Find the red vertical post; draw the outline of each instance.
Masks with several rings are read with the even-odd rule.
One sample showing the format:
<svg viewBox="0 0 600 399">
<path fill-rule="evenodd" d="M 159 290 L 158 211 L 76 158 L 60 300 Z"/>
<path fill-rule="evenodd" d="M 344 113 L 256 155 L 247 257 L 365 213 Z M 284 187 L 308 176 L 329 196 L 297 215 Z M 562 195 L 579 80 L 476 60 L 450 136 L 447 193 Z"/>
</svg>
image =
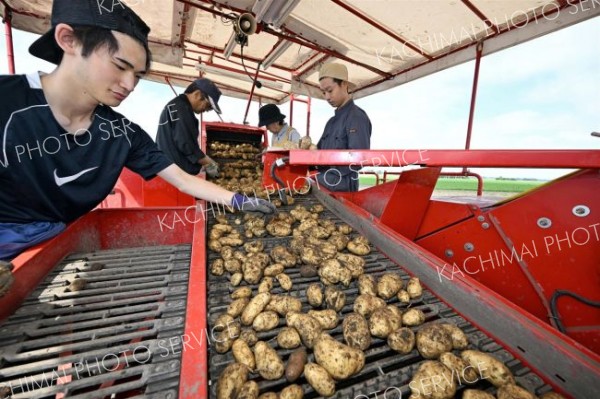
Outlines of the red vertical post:
<svg viewBox="0 0 600 399">
<path fill-rule="evenodd" d="M 309 136 L 310 130 L 310 124 L 311 106 L 311 98 L 309 95 L 307 98 L 307 119 L 306 136 Z"/>
<path fill-rule="evenodd" d="M 295 98 L 294 94 L 291 94 L 290 99 L 290 103 L 289 120 L 289 126 L 293 126 L 293 105 Z"/>
<path fill-rule="evenodd" d="M 12 25 L 11 21 L 12 15 L 11 11 L 5 3 L 5 12 L 4 17 L 6 40 L 6 46 L 8 66 L 9 74 L 14 75 L 15 71 L 14 52 L 12 34 Z"/>
</svg>

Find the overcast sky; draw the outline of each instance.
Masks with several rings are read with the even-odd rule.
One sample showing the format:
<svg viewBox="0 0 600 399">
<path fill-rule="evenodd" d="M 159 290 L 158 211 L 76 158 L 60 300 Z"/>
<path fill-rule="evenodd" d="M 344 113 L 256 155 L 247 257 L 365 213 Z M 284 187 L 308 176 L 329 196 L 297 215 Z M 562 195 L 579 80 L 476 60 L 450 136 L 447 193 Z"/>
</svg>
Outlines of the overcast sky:
<svg viewBox="0 0 600 399">
<path fill-rule="evenodd" d="M 589 132 L 600 131 L 600 19 L 598 17 L 506 50 L 484 57 L 481 66 L 477 104 L 471 144 L 472 149 L 598 149 L 600 138 L 591 137 Z M 371 149 L 464 149 L 474 65 L 474 61 L 440 72 L 355 102 L 368 113 L 373 125 Z M 152 82 L 142 81 L 133 93 L 117 110 L 144 128 L 154 138 L 159 115 L 163 107 L 174 95 L 169 86 Z M 29 55 L 26 49 L 37 36 L 19 31 L 13 31 L 17 73 L 25 73 L 38 70 L 50 72 L 54 66 Z M 523 177 L 548 179 L 565 174 L 565 170 L 484 169 L 479 171 L 485 176 Z M 316 143 L 326 122 L 333 114 L 333 110 L 325 101 L 315 100 L 311 111 L 310 133 Z M 242 123 L 246 101 L 222 97 L 220 104 L 225 121 Z M 294 126 L 303 134 L 306 130 L 305 105 L 295 104 Z M 249 118 L 251 124 L 257 124 L 258 104 L 252 103 Z M 0 74 L 8 73 L 7 61 L 0 62 Z M 0 40 L 0 53 L 4 59 L 6 52 L 5 40 Z M 214 113 L 204 114 L 205 120 L 219 120 Z M 289 102 L 281 106 L 284 114 L 289 114 Z"/>
</svg>

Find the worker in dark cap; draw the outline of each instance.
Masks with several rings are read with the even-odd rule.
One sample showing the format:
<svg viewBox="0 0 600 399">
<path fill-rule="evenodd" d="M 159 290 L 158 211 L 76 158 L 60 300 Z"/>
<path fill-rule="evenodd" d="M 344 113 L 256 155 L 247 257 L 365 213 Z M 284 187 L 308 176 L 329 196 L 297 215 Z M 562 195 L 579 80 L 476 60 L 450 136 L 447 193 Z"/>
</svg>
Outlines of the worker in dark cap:
<svg viewBox="0 0 600 399">
<path fill-rule="evenodd" d="M 279 108 L 274 104 L 268 104 L 263 106 L 259 110 L 259 127 L 265 126 L 272 134 L 271 146 L 274 147 L 289 149 L 298 149 L 301 137 L 297 130 L 283 121 L 287 117 L 281 113 Z"/>
<path fill-rule="evenodd" d="M 169 159 L 189 174 L 196 175 L 203 170 L 211 177 L 216 177 L 219 171 L 216 163 L 200 149 L 198 138 L 199 134 L 199 123 L 195 115 L 212 110 L 221 114 L 218 104 L 221 93 L 215 84 L 209 79 L 197 79 L 189 85 L 184 92 L 167 103 L 160 116 L 156 140 L 157 145 Z"/>
<path fill-rule="evenodd" d="M 52 6 L 51 30 L 34 42 L 30 48 L 31 54 L 58 65 L 50 74 L 35 73 L 28 75 L 0 76 L 0 93 L 11 93 L 0 96 L 0 199 L 0 260 L 12 259 L 25 249 L 55 236 L 65 229 L 66 225 L 95 208 L 113 189 L 124 166 L 148 179 L 159 176 L 186 194 L 245 211 L 266 214 L 275 212 L 275 207 L 265 200 L 245 197 L 188 174 L 167 158 L 143 129 L 112 109 L 124 101 L 149 69 L 150 53 L 148 46 L 149 27 L 129 8 L 121 2 L 113 2 L 111 11 L 98 6 L 97 0 L 54 0 Z"/>
<path fill-rule="evenodd" d="M 325 98 L 331 106 L 335 108 L 335 115 L 327 122 L 322 135 L 317 145 L 318 149 L 328 150 L 341 149 L 369 149 L 372 126 L 367 114 L 353 102 L 350 92 L 355 86 L 348 79 L 348 71 L 345 65 L 337 63 L 324 64 L 319 73 L 319 84 Z M 319 166 L 318 183 L 332 191 L 358 191 L 359 186 L 358 169 L 350 166 Z"/>
</svg>

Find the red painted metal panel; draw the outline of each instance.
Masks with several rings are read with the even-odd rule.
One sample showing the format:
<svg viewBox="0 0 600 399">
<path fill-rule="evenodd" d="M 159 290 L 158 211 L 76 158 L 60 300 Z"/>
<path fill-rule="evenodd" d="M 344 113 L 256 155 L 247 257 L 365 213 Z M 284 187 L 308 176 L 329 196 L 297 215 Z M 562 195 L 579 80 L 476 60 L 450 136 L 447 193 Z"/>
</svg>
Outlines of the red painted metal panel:
<svg viewBox="0 0 600 399">
<path fill-rule="evenodd" d="M 27 250 L 13 260 L 15 281 L 10 291 L 0 299 L 0 320 L 8 317 L 35 288 L 55 265 L 69 253 L 109 248 L 120 248 L 155 245 L 168 245 L 192 242 L 193 224 L 185 220 L 186 208 L 154 208 L 152 209 L 134 209 L 96 210 L 87 214 L 68 226 L 64 232 L 54 238 Z M 172 222 L 183 218 L 184 222 Z M 160 220 L 164 221 L 161 230 Z"/>
<path fill-rule="evenodd" d="M 414 239 L 418 231 L 428 206 L 430 198 L 436 184 L 441 168 L 425 168 L 403 172 L 397 180 L 353 193 L 341 193 L 336 197 L 342 197 L 347 199 L 367 210 L 379 218 L 381 222 L 409 239 Z"/>
<path fill-rule="evenodd" d="M 148 181 L 143 181 L 143 206 L 147 207 L 160 206 L 190 206 L 195 204 L 195 199 L 194 197 L 181 192 L 175 187 L 160 177 L 158 176 Z"/>
<path fill-rule="evenodd" d="M 467 204 L 462 204 L 435 200 L 431 200 L 428 208 L 417 235 L 418 238 L 421 238 L 436 231 L 447 227 L 452 224 L 456 223 L 472 216 L 473 214 L 470 208 Z"/>
<path fill-rule="evenodd" d="M 600 301 L 600 211 L 600 175 L 597 170 L 583 170 L 543 186 L 514 199 L 485 210 L 476 209 L 473 217 L 439 231 L 416 242 L 445 260 L 447 276 L 452 279 L 463 274 L 469 275 L 546 322 L 553 322 L 548 305 L 555 290 L 568 290 L 593 301 Z M 566 297 L 559 300 L 558 308 L 562 322 L 569 331 L 590 349 L 600 353 L 600 310 Z"/>
<path fill-rule="evenodd" d="M 185 399 L 208 398 L 207 388 L 208 384 L 208 346 L 210 337 L 207 327 L 206 282 L 206 224 L 202 211 L 206 205 L 204 201 L 198 201 L 201 206 L 197 211 L 195 220 L 201 220 L 194 225 L 190 271 L 188 290 L 185 332 L 182 338 L 184 345 L 182 353 L 182 365 L 180 379 L 179 398 Z M 186 346 L 185 342 L 190 342 Z"/>
<path fill-rule="evenodd" d="M 572 168 L 600 168 L 600 150 L 351 150 L 325 150 L 313 151 L 291 150 L 289 155 L 291 165 L 345 165 L 368 166 L 404 166 L 411 165 L 461 167 L 491 167 Z"/>
</svg>

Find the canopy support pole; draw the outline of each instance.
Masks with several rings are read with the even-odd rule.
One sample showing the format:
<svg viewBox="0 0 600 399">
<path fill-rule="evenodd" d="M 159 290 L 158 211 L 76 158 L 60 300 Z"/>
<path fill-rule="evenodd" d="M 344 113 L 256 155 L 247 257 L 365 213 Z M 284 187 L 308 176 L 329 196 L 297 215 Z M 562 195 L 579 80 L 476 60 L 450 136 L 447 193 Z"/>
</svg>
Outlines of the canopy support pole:
<svg viewBox="0 0 600 399">
<path fill-rule="evenodd" d="M 5 8 L 3 19 L 5 26 L 6 44 L 6 48 L 9 74 L 14 75 L 15 73 L 14 48 L 13 46 L 12 29 L 12 25 L 11 21 L 12 17 L 12 12 L 7 4 L 3 1 Z"/>
</svg>

